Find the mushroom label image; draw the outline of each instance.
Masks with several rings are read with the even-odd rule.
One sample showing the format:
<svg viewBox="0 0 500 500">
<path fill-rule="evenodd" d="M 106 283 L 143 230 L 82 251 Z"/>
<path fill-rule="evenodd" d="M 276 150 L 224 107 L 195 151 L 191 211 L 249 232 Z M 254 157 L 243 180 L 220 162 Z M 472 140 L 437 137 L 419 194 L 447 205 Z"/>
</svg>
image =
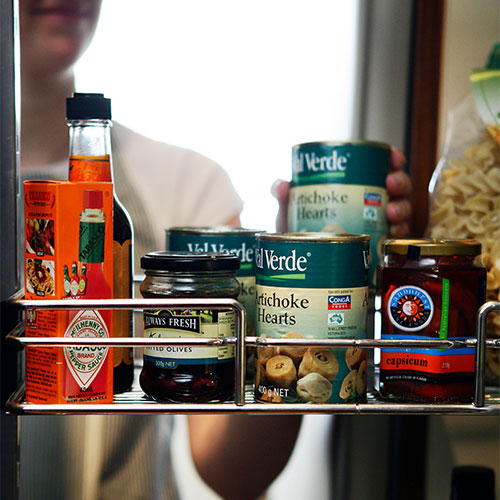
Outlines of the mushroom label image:
<svg viewBox="0 0 500 500">
<path fill-rule="evenodd" d="M 262 338 L 305 339 L 367 338 L 369 237 L 364 235 L 312 233 L 257 234 L 256 263 L 256 334 Z M 271 403 L 356 403 L 366 400 L 366 353 L 360 348 L 343 348 L 260 345 L 257 349 L 255 364 L 255 397 L 257 401 Z"/>
</svg>

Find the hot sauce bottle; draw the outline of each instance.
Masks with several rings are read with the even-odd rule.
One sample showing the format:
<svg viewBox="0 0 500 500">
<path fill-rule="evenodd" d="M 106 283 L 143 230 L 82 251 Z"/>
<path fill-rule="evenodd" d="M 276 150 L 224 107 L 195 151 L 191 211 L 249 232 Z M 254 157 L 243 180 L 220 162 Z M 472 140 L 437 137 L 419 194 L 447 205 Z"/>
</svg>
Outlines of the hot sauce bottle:
<svg viewBox="0 0 500 500">
<path fill-rule="evenodd" d="M 74 93 L 73 97 L 66 99 L 66 115 L 70 136 L 69 181 L 97 181 L 112 182 L 111 118 L 111 101 L 102 94 L 88 93 Z M 133 272 L 133 230 L 130 216 L 115 194 L 113 198 L 113 292 L 114 298 L 132 298 Z M 114 347 L 113 351 L 114 367 L 114 393 L 126 392 L 132 385 L 134 372 L 132 349 L 127 347 Z M 114 325 L 112 335 L 116 337 L 133 337 L 133 315 L 130 310 L 114 311 L 113 318 Z"/>
<path fill-rule="evenodd" d="M 68 266 L 64 264 L 63 271 L 64 274 L 63 279 L 63 283 L 65 295 L 67 297 L 71 296 L 71 280 L 69 275 Z"/>
<path fill-rule="evenodd" d="M 382 339 L 469 339 L 475 337 L 475 324 L 476 312 L 485 299 L 486 271 L 481 262 L 481 244 L 475 240 L 431 239 L 413 240 L 387 240 L 383 246 L 383 262 L 381 267 Z M 382 396 L 403 401 L 439 402 L 444 401 L 472 401 L 474 389 L 475 348 L 431 349 L 381 349 L 380 376 L 380 392 Z"/>
<path fill-rule="evenodd" d="M 104 299 L 112 297 L 111 288 L 107 282 L 103 272 L 105 227 L 105 218 L 103 210 L 103 192 L 96 190 L 84 190 L 83 209 L 80 216 L 79 245 L 79 259 L 87 268 L 88 280 L 86 292 L 86 299 Z M 111 372 L 107 346 L 73 346 L 64 348 L 66 363 L 63 394 L 67 401 L 74 401 L 83 400 L 88 401 L 104 399 L 107 395 L 107 389 Z M 112 318 L 110 310 L 83 310 L 76 312 L 68 312 L 68 324 L 64 336 L 73 338 L 86 337 L 109 337 L 112 327 Z"/>
<path fill-rule="evenodd" d="M 81 274 L 79 278 L 79 295 L 83 297 L 86 293 L 87 282 L 87 278 L 86 274 L 87 268 L 86 264 L 83 264 L 81 270 Z"/>
<path fill-rule="evenodd" d="M 70 280 L 70 295 L 73 296 L 78 296 L 79 284 L 78 269 L 76 261 L 75 260 L 72 264 L 71 268 L 72 270 L 72 274 Z"/>
</svg>

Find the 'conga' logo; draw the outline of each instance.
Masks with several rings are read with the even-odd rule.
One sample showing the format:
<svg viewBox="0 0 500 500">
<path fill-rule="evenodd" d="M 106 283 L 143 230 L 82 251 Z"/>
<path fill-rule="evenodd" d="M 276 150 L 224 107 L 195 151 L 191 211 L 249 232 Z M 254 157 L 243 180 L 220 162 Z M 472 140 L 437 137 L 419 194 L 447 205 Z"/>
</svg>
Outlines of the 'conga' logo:
<svg viewBox="0 0 500 500">
<path fill-rule="evenodd" d="M 390 321 L 399 329 L 406 331 L 417 331 L 426 327 L 432 319 L 434 307 L 431 297 L 426 291 L 418 287 L 412 286 L 405 286 L 398 288 L 391 293 L 387 306 L 387 311 Z"/>
</svg>

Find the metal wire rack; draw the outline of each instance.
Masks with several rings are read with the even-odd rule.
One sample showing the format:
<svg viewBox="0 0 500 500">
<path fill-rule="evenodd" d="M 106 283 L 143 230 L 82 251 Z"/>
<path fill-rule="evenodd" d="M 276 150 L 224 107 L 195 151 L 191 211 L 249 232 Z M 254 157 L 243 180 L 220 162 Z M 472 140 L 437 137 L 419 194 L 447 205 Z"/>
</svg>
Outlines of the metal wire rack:
<svg viewBox="0 0 500 500">
<path fill-rule="evenodd" d="M 282 339 L 247 337 L 240 332 L 246 332 L 246 312 L 238 301 L 231 299 L 124 299 L 78 300 L 23 300 L 20 292 L 9 299 L 9 305 L 25 311 L 32 310 L 130 309 L 135 310 L 171 308 L 175 309 L 196 308 L 234 310 L 236 318 L 236 336 L 227 338 L 201 339 L 143 338 L 138 337 L 120 338 L 91 338 L 77 339 L 62 337 L 24 337 L 24 325 L 20 324 L 6 336 L 6 340 L 22 347 L 79 345 L 84 346 L 122 346 L 143 347 L 149 345 L 236 346 L 236 379 L 234 400 L 222 403 L 160 403 L 147 399 L 136 383 L 133 390 L 115 396 L 112 404 L 33 404 L 25 401 L 23 383 L 19 386 L 6 403 L 6 411 L 15 414 L 50 414 L 139 413 L 143 414 L 166 413 L 184 414 L 195 413 L 300 414 L 419 414 L 500 415 L 500 393 L 498 389 L 486 390 L 484 382 L 486 348 L 500 349 L 500 339 L 486 339 L 486 318 L 489 313 L 500 311 L 500 302 L 487 302 L 477 311 L 476 338 L 463 340 L 412 340 L 360 339 Z M 270 404 L 254 403 L 253 388 L 245 385 L 245 355 L 247 346 L 286 346 L 303 346 L 381 348 L 388 347 L 453 349 L 462 347 L 476 347 L 475 393 L 473 402 L 469 404 L 439 403 L 434 404 L 402 403 L 381 400 L 374 392 L 369 392 L 365 403 L 327 404 L 299 403 L 293 404 Z"/>
</svg>

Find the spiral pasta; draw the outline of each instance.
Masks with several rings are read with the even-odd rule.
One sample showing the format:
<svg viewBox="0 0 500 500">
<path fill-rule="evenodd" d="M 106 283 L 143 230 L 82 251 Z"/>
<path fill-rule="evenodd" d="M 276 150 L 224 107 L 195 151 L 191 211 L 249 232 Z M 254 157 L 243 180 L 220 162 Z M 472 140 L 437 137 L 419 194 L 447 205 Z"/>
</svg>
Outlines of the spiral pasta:
<svg viewBox="0 0 500 500">
<path fill-rule="evenodd" d="M 460 157 L 447 162 L 441 173 L 441 179 L 432 195 L 430 214 L 430 236 L 434 238 L 473 238 L 482 243 L 482 261 L 487 270 L 487 300 L 500 300 L 500 145 L 486 132 L 479 144 L 470 148 Z M 500 337 L 500 315 L 490 314 L 488 318 L 488 334 Z M 490 366 L 498 365 L 498 359 L 487 362 L 487 375 Z M 499 376 L 498 369 L 490 373 L 490 379 Z M 499 352 L 487 354 L 498 358 Z"/>
<path fill-rule="evenodd" d="M 465 238 L 471 237 L 481 242 L 483 262 L 488 272 L 487 284 L 488 298 L 499 301 L 500 279 L 500 146 L 489 134 L 485 134 L 481 143 L 467 150 L 460 159 L 453 159 L 442 172 L 442 179 L 433 194 L 430 216 L 430 236 L 434 238 L 448 237 Z"/>
</svg>

